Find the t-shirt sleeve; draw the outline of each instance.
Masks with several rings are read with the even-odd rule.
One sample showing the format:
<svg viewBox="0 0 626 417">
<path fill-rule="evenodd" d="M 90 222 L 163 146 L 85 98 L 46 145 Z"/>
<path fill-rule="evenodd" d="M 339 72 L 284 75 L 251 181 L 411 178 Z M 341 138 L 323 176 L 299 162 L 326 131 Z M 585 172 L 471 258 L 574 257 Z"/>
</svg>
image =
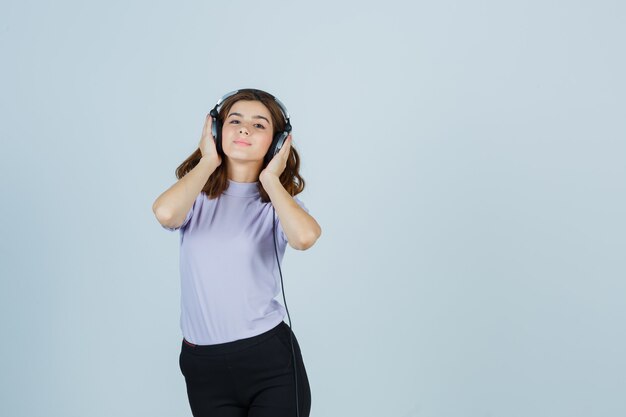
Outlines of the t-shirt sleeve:
<svg viewBox="0 0 626 417">
<path fill-rule="evenodd" d="M 197 204 L 199 199 L 202 195 L 202 191 L 198 197 L 197 197 L 192 206 L 188 212 L 185 219 L 182 224 L 178 227 L 173 228 L 167 227 L 164 225 L 162 225 L 163 228 L 170 231 L 175 231 L 185 227 L 189 222 L 193 215 Z"/>
<path fill-rule="evenodd" d="M 278 234 L 283 242 L 283 243 L 287 243 L 289 241 L 288 240 L 284 232 L 281 224 L 277 215 L 278 233 Z M 297 196 L 293 196 L 293 198 L 298 204 L 305 212 L 309 213 L 309 210 L 305 205 Z"/>
</svg>

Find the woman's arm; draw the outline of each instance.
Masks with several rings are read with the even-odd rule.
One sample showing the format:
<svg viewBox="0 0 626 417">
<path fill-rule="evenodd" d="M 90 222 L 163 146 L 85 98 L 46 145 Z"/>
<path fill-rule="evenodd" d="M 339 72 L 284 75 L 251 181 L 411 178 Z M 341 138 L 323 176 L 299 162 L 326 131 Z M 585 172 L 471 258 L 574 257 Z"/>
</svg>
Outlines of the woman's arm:
<svg viewBox="0 0 626 417">
<path fill-rule="evenodd" d="M 305 250 L 311 247 L 321 235 L 321 228 L 314 218 L 301 208 L 297 203 L 281 184 L 279 177 L 265 173 L 259 179 L 271 200 L 288 241 L 291 247 L 298 250 Z"/>
<path fill-rule="evenodd" d="M 212 162 L 207 157 L 202 157 L 197 165 L 157 198 L 153 204 L 152 209 L 159 223 L 167 227 L 177 227 L 182 224 L 185 219 L 195 200 L 203 188 L 211 174 L 214 172 L 218 165 Z"/>
<path fill-rule="evenodd" d="M 280 150 L 259 174 L 259 180 L 270 198 L 279 218 L 280 223 L 291 247 L 298 250 L 305 250 L 311 247 L 321 234 L 321 228 L 314 218 L 302 209 L 282 185 L 279 178 L 286 166 L 287 159 L 291 148 L 292 135 L 290 133 Z"/>
</svg>

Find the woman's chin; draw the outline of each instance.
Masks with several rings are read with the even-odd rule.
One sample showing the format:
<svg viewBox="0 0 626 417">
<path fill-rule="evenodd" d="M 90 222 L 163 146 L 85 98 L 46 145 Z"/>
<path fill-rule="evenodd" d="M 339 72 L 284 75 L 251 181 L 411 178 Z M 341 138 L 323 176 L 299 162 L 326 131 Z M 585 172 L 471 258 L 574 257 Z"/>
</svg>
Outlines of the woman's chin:
<svg viewBox="0 0 626 417">
<path fill-rule="evenodd" d="M 243 152 L 238 152 L 234 151 L 236 152 L 232 152 L 225 154 L 228 158 L 230 163 L 262 163 L 262 158 L 255 158 L 255 157 L 248 154 L 244 154 Z"/>
</svg>

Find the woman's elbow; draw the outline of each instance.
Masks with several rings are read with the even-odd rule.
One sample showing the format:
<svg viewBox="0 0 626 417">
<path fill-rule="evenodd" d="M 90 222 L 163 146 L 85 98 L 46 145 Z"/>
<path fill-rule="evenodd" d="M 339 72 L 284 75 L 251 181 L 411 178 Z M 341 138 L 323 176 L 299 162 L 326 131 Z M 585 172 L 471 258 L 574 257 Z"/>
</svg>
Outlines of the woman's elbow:
<svg viewBox="0 0 626 417">
<path fill-rule="evenodd" d="M 306 250 L 313 246 L 317 240 L 318 240 L 321 235 L 321 228 L 318 227 L 317 231 L 306 237 L 302 239 L 298 242 L 294 244 L 289 243 L 294 249 L 299 250 Z"/>
</svg>

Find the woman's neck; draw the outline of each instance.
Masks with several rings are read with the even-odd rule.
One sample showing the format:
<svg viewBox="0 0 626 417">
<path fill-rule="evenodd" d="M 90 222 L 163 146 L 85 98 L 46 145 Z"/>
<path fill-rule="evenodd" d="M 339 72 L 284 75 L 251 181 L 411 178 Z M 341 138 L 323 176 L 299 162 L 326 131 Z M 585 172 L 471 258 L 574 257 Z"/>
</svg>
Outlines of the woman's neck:
<svg viewBox="0 0 626 417">
<path fill-rule="evenodd" d="M 261 168 L 262 161 L 255 161 L 243 163 L 234 163 L 231 161 L 229 161 L 227 169 L 227 175 L 230 180 L 237 182 L 246 183 L 250 183 L 259 181 L 259 176 Z"/>
</svg>

